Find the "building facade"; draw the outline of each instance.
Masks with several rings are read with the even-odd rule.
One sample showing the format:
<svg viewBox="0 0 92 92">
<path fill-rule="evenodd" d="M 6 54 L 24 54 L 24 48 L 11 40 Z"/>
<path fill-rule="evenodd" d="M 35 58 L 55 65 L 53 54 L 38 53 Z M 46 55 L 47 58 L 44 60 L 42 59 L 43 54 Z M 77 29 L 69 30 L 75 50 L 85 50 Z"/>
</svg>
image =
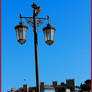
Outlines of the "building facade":
<svg viewBox="0 0 92 92">
<path fill-rule="evenodd" d="M 60 82 L 62 83 L 58 85 L 57 81 L 53 81 L 52 84 L 53 85 L 45 85 L 44 82 L 41 82 L 40 85 L 40 92 L 91 92 L 91 80 L 86 80 L 83 85 L 82 83 L 80 86 L 75 86 L 75 80 L 73 79 L 70 79 L 66 80 L 66 83 L 62 82 Z M 24 85 L 22 85 L 24 86 L 18 89 L 12 88 L 11 91 L 7 91 L 10 92 L 36 92 L 36 87 L 30 87 L 26 84 Z"/>
</svg>

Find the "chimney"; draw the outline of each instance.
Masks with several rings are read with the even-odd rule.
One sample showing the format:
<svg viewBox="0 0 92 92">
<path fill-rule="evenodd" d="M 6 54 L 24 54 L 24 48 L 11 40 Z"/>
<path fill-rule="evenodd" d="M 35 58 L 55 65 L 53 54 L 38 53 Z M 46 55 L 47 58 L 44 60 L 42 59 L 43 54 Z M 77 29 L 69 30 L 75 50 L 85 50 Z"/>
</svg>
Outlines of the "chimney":
<svg viewBox="0 0 92 92">
<path fill-rule="evenodd" d="M 44 82 L 41 82 L 40 85 L 41 89 L 44 88 Z"/>
<path fill-rule="evenodd" d="M 24 92 L 29 92 L 29 88 L 27 84 L 24 84 L 23 86 Z"/>
<path fill-rule="evenodd" d="M 15 88 L 11 88 L 11 92 L 15 92 L 16 89 Z"/>
<path fill-rule="evenodd" d="M 64 82 L 61 82 L 61 86 L 64 86 L 65 85 Z"/>
<path fill-rule="evenodd" d="M 53 87 L 56 87 L 57 85 L 57 81 L 53 81 Z"/>
</svg>

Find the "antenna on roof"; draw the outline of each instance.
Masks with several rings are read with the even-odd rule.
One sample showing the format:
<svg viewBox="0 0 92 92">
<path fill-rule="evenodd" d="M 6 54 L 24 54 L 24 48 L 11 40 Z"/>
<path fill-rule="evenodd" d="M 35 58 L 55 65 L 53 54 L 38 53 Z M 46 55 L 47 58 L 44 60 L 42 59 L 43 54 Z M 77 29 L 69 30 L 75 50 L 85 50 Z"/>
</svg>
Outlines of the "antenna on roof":
<svg viewBox="0 0 92 92">
<path fill-rule="evenodd" d="M 26 78 L 24 78 L 24 84 L 26 84 Z"/>
</svg>

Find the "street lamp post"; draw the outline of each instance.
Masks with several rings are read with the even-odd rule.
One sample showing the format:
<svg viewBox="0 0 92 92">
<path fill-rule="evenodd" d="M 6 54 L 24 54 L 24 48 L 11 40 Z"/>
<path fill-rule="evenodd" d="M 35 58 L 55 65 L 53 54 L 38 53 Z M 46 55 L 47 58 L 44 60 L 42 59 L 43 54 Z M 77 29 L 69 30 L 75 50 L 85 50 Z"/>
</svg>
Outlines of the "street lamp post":
<svg viewBox="0 0 92 92">
<path fill-rule="evenodd" d="M 35 53 L 35 64 L 36 78 L 36 89 L 37 87 L 36 92 L 40 92 L 39 78 L 39 74 L 38 61 L 38 46 L 37 33 L 37 27 L 36 14 L 36 5 L 33 5 L 33 9 L 34 7 L 33 12 L 33 20 L 34 24 L 33 22 L 34 28 L 34 39 Z"/>
<path fill-rule="evenodd" d="M 28 23 L 33 27 L 34 31 L 34 41 L 35 55 L 35 64 L 36 78 L 36 92 L 40 92 L 39 78 L 39 74 L 38 59 L 38 47 L 37 32 L 37 27 L 39 27 L 39 25 L 43 23 L 43 20 L 48 20 L 48 22 L 47 26 L 43 28 L 44 35 L 45 37 L 45 41 L 48 45 L 52 45 L 54 41 L 54 34 L 56 29 L 54 27 L 53 28 L 49 22 L 49 16 L 46 17 L 48 18 L 39 18 L 37 17 L 41 10 L 41 7 L 36 4 L 33 3 L 32 5 L 33 11 L 33 17 L 23 17 L 20 13 L 20 20 L 21 20 L 19 24 L 20 25 L 15 26 L 16 33 L 17 35 L 17 39 L 18 41 L 21 45 L 25 43 L 26 42 L 27 32 L 28 27 L 27 26 L 23 24 L 22 19 L 23 18 L 25 18 L 27 20 L 27 24 Z"/>
</svg>

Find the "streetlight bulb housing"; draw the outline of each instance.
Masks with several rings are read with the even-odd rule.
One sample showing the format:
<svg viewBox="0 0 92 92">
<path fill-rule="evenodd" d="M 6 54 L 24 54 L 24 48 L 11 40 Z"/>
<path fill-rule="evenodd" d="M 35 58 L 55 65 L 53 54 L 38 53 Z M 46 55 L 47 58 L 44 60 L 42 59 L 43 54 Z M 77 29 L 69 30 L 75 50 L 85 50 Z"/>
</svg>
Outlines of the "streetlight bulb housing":
<svg viewBox="0 0 92 92">
<path fill-rule="evenodd" d="M 54 43 L 54 39 L 55 31 L 56 30 L 54 26 L 53 28 L 50 24 L 47 24 L 47 26 L 43 28 L 43 31 L 45 39 L 46 44 L 51 45 Z"/>
<path fill-rule="evenodd" d="M 22 45 L 23 44 L 26 42 L 27 33 L 28 27 L 27 26 L 22 23 L 24 22 L 20 22 L 19 25 L 15 26 L 16 33 L 17 37 L 17 41 Z"/>
</svg>

